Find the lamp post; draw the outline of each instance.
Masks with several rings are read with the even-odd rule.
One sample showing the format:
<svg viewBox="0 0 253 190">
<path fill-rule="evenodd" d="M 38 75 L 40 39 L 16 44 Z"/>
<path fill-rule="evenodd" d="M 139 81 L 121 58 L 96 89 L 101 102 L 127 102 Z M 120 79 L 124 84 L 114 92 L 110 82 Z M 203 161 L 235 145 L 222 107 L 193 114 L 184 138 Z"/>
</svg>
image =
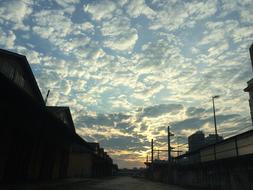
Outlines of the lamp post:
<svg viewBox="0 0 253 190">
<path fill-rule="evenodd" d="M 217 98 L 221 97 L 218 95 L 214 95 L 216 96 L 212 96 L 213 109 L 214 117 L 214 121 L 215 131 L 216 143 L 218 140 L 217 126 L 216 120 L 215 107 L 214 99 Z"/>
</svg>

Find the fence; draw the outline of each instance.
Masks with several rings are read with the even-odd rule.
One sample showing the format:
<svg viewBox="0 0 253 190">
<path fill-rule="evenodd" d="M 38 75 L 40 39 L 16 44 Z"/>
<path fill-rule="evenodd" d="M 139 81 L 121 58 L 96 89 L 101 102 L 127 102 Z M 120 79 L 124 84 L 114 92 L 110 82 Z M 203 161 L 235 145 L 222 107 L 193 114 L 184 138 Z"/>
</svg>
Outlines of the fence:
<svg viewBox="0 0 253 190">
<path fill-rule="evenodd" d="M 206 162 L 229 158 L 242 156 L 250 154 L 253 154 L 253 130 L 251 130 L 246 132 L 229 138 L 215 144 L 210 145 L 197 150 L 193 152 L 190 152 L 182 155 L 175 158 L 176 163 L 187 164 L 192 164 Z"/>
</svg>

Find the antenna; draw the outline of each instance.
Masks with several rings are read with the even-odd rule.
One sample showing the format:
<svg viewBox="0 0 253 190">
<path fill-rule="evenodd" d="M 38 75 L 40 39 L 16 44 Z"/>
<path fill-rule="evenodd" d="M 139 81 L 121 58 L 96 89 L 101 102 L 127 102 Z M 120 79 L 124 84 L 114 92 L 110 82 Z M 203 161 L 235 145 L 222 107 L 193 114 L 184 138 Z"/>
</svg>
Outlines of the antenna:
<svg viewBox="0 0 253 190">
<path fill-rule="evenodd" d="M 45 106 L 47 104 L 47 100 L 50 93 L 50 90 L 48 90 L 47 93 L 45 100 Z"/>
</svg>

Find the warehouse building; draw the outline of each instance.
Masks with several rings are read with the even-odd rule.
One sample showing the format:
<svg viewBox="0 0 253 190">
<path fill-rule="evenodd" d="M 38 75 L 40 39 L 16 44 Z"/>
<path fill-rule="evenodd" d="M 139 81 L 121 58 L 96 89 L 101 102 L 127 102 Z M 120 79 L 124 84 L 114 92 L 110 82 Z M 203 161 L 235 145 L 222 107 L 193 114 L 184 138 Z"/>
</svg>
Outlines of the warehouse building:
<svg viewBox="0 0 253 190">
<path fill-rule="evenodd" d="M 1 87 L 0 100 L 0 156 L 0 182 L 12 182 L 36 180 L 46 180 L 70 177 L 86 177 L 95 176 L 94 168 L 98 158 L 108 164 L 105 168 L 111 171 L 103 172 L 108 175 L 112 170 L 112 161 L 108 162 L 108 158 L 102 158 L 86 141 L 76 134 L 74 124 L 68 107 L 46 107 L 42 96 L 26 57 L 15 53 L 0 49 L 0 83 Z"/>
</svg>

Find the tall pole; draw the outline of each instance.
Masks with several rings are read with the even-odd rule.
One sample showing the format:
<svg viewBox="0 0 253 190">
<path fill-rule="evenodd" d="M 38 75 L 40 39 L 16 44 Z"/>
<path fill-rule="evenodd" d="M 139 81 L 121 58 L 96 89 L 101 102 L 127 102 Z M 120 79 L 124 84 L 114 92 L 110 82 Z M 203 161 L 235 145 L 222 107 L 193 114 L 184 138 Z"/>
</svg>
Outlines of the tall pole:
<svg viewBox="0 0 253 190">
<path fill-rule="evenodd" d="M 151 141 L 151 163 L 153 163 L 153 152 L 154 154 L 153 145 L 153 138 Z"/>
<path fill-rule="evenodd" d="M 171 162 L 171 152 L 170 139 L 170 127 L 169 125 L 167 131 L 168 129 L 168 162 Z"/>
<path fill-rule="evenodd" d="M 214 120 L 215 132 L 216 142 L 218 142 L 218 140 L 217 127 L 216 119 L 215 108 L 214 99 L 218 97 L 219 96 L 213 96 L 212 98 L 213 108 Z"/>
<path fill-rule="evenodd" d="M 177 156 L 179 156 L 179 151 L 178 140 L 178 136 L 176 136 L 177 146 Z"/>
</svg>

